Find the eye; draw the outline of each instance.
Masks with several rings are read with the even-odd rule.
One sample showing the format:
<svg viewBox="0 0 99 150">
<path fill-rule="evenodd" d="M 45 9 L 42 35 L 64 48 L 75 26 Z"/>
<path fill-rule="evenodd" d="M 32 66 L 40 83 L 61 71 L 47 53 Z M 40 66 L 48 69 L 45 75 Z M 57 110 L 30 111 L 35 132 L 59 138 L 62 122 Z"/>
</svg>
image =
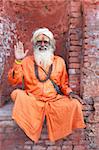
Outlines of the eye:
<svg viewBox="0 0 99 150">
<path fill-rule="evenodd" d="M 49 44 L 49 41 L 38 41 L 37 40 L 36 45 L 41 45 L 43 42 L 45 45 Z"/>
<path fill-rule="evenodd" d="M 43 42 L 41 41 L 37 41 L 36 44 L 39 45 Z"/>
<path fill-rule="evenodd" d="M 44 41 L 43 40 L 44 44 L 49 44 L 49 42 L 48 41 Z"/>
</svg>

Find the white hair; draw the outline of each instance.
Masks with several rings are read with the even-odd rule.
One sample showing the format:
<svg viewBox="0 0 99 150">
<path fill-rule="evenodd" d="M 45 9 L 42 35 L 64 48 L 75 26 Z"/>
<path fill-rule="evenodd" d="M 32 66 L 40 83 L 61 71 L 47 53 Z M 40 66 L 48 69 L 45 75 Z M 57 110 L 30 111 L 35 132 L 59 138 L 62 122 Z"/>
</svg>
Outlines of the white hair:
<svg viewBox="0 0 99 150">
<path fill-rule="evenodd" d="M 31 40 L 31 42 L 33 42 L 35 46 L 36 41 L 36 37 L 39 35 L 43 34 L 47 36 L 50 40 L 50 42 L 52 46 L 54 49 L 55 51 L 55 43 L 56 45 L 55 40 L 53 34 L 48 28 L 42 27 L 44 28 L 40 28 L 36 30 L 33 34 L 33 36 Z"/>
</svg>

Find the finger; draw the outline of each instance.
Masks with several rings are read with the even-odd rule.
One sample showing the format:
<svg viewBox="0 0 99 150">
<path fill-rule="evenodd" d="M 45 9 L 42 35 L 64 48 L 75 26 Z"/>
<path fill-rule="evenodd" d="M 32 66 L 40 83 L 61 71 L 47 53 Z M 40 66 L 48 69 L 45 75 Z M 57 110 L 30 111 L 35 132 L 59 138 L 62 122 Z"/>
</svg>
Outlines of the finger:
<svg viewBox="0 0 99 150">
<path fill-rule="evenodd" d="M 23 46 L 22 48 L 21 44 L 19 40 L 16 44 L 16 50 L 18 53 L 23 52 Z"/>
<path fill-rule="evenodd" d="M 30 50 L 26 50 L 25 53 L 25 57 L 29 51 Z"/>
<path fill-rule="evenodd" d="M 18 41 L 17 43 L 17 47 L 16 48 L 19 53 L 20 50 L 20 45 Z"/>
<path fill-rule="evenodd" d="M 23 44 L 20 40 L 19 43 L 19 44 L 21 48 L 23 48 Z"/>
<path fill-rule="evenodd" d="M 19 43 L 17 41 L 16 46 L 16 50 L 19 50 Z"/>
<path fill-rule="evenodd" d="M 16 52 L 16 45 L 14 45 L 14 49 Z"/>
<path fill-rule="evenodd" d="M 19 42 L 19 46 L 21 51 L 24 52 L 24 47 L 22 42 L 20 40 Z"/>
<path fill-rule="evenodd" d="M 24 46 L 23 45 L 23 44 L 20 40 L 19 43 L 20 47 Z"/>
</svg>

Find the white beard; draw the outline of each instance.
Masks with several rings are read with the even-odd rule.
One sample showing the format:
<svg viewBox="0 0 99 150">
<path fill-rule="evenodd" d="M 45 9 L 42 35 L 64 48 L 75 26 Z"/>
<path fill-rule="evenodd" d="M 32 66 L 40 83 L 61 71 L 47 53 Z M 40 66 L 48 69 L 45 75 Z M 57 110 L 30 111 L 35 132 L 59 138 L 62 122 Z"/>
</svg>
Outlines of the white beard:
<svg viewBox="0 0 99 150">
<path fill-rule="evenodd" d="M 45 70 L 46 68 L 46 67 L 51 65 L 53 63 L 54 49 L 50 48 L 49 48 L 46 50 L 44 50 L 40 51 L 39 48 L 35 48 L 34 51 L 34 58 L 37 64 L 37 65 L 42 66 Z"/>
</svg>

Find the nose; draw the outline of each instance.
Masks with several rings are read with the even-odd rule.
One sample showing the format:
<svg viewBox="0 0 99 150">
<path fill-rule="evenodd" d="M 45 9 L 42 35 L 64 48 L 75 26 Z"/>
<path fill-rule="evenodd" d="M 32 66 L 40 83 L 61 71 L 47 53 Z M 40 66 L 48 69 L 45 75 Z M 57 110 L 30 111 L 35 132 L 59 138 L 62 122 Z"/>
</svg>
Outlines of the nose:
<svg viewBox="0 0 99 150">
<path fill-rule="evenodd" d="M 42 41 L 41 46 L 44 46 L 45 45 L 44 41 Z"/>
</svg>

